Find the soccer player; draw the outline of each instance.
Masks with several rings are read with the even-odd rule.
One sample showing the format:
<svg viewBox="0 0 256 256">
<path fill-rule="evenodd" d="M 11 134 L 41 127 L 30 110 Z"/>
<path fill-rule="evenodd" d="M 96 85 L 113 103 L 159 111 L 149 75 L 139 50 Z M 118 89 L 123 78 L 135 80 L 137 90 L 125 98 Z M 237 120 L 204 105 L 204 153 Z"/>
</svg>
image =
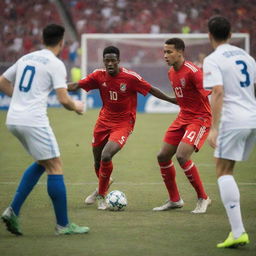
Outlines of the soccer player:
<svg viewBox="0 0 256 256">
<path fill-rule="evenodd" d="M 60 52 L 63 45 L 65 28 L 59 25 L 53 24 L 47 26 L 43 30 L 43 42 L 46 48 L 23 56 L 0 77 L 0 91 L 1 91 L 12 97 L 6 120 L 7 127 L 22 144 L 26 150 L 36 161 L 25 170 L 10 206 L 4 211 L 1 217 L 5 223 L 8 231 L 16 235 L 22 235 L 19 223 L 19 218 L 20 210 L 24 202 L 44 172 L 48 173 L 47 187 L 48 193 L 52 201 L 57 221 L 56 230 L 56 234 L 71 234 L 88 233 L 89 227 L 81 227 L 68 221 L 66 191 L 63 176 L 63 172 L 59 149 L 55 136 L 50 126 L 46 111 L 47 111 L 47 101 L 49 93 L 54 89 L 61 104 L 67 109 L 82 115 L 84 106 L 81 101 L 75 101 L 67 94 L 66 73 L 66 69 L 62 61 L 56 57 Z"/>
<path fill-rule="evenodd" d="M 165 134 L 162 147 L 157 157 L 161 174 L 169 195 L 169 199 L 164 205 L 153 208 L 153 211 L 163 211 L 183 207 L 184 203 L 180 196 L 177 185 L 175 180 L 176 172 L 172 159 L 175 154 L 179 164 L 191 184 L 196 192 L 198 200 L 195 209 L 191 212 L 196 214 L 201 213 L 205 213 L 211 202 L 211 200 L 206 193 L 199 175 L 198 169 L 191 159 L 191 153 L 199 151 L 207 137 L 211 122 L 211 118 L 210 107 L 208 97 L 209 92 L 203 89 L 202 76 L 202 70 L 184 58 L 185 44 L 180 38 L 171 38 L 166 41 L 164 47 L 164 57 L 168 65 L 171 66 L 168 75 L 176 97 L 176 102 L 180 107 L 180 111 L 176 119 L 167 130 Z"/>
<path fill-rule="evenodd" d="M 70 84 L 68 89 L 73 90 L 81 88 L 87 91 L 99 89 L 103 105 L 94 129 L 93 139 L 92 144 L 93 150 L 95 171 L 99 181 L 98 189 L 86 198 L 85 203 L 92 204 L 98 199 L 98 210 L 105 210 L 107 207 L 104 199 L 110 182 L 110 177 L 113 169 L 112 158 L 125 144 L 134 127 L 136 115 L 137 93 L 145 95 L 149 93 L 163 100 L 173 102 L 173 99 L 166 95 L 158 89 L 152 86 L 136 73 L 119 66 L 120 58 L 120 54 L 119 49 L 113 46 L 109 46 L 104 49 L 103 54 L 103 61 L 106 69 L 97 69 L 86 77 L 75 84 Z"/>
<path fill-rule="evenodd" d="M 217 16 L 212 18 L 208 21 L 209 39 L 215 51 L 205 58 L 203 66 L 204 74 L 204 87 L 212 90 L 211 99 L 211 106 L 213 118 L 208 140 L 210 145 L 215 149 L 214 155 L 216 158 L 216 170 L 218 185 L 222 202 L 225 208 L 231 227 L 231 231 L 228 237 L 224 242 L 217 244 L 218 248 L 236 247 L 240 245 L 244 245 L 249 243 L 249 239 L 248 235 L 245 231 L 241 215 L 240 204 L 240 196 L 239 189 L 233 175 L 234 168 L 236 161 L 241 161 L 247 159 L 256 141 L 256 104 L 255 93 L 256 71 L 256 65 L 255 60 L 242 49 L 229 44 L 229 40 L 231 37 L 231 26 L 229 21 L 225 17 Z"/>
</svg>

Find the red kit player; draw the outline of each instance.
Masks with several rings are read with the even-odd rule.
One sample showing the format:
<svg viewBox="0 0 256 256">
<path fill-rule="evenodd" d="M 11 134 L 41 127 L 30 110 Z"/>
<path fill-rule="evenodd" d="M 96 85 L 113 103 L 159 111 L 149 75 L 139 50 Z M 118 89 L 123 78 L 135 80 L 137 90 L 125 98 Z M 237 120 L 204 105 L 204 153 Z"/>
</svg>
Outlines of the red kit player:
<svg viewBox="0 0 256 256">
<path fill-rule="evenodd" d="M 176 172 L 172 160 L 175 153 L 178 162 L 197 194 L 198 201 L 196 207 L 191 213 L 205 213 L 211 201 L 205 191 L 199 175 L 198 169 L 191 159 L 191 156 L 194 151 L 199 151 L 207 137 L 211 123 L 211 115 L 208 97 L 209 92 L 203 89 L 202 74 L 202 70 L 192 63 L 185 60 L 184 57 L 185 44 L 180 38 L 173 38 L 166 41 L 164 47 L 164 57 L 168 65 L 171 66 L 168 75 L 176 97 L 176 102 L 180 107 L 180 111 L 176 119 L 167 130 L 163 141 L 163 145 L 158 156 L 158 160 L 162 176 L 169 195 L 169 199 L 164 205 L 152 209 L 155 211 L 161 211 L 183 207 L 184 203 L 180 196 L 175 179 Z"/>
<path fill-rule="evenodd" d="M 103 50 L 103 61 L 106 69 L 98 69 L 81 80 L 76 84 L 69 84 L 69 90 L 75 90 L 81 88 L 87 91 L 99 89 L 103 105 L 94 129 L 93 140 L 92 144 L 94 157 L 95 171 L 99 181 L 98 189 L 85 199 L 85 204 L 93 204 L 97 198 L 98 204 L 98 210 L 104 210 L 107 208 L 104 198 L 109 186 L 112 181 L 110 177 L 113 169 L 112 158 L 125 144 L 134 127 L 136 117 L 137 97 L 137 93 L 141 93 L 145 96 L 149 93 L 160 99 L 174 103 L 175 99 L 170 97 L 151 85 L 143 79 L 137 73 L 128 70 L 119 66 L 119 49 L 113 46 L 109 46 Z"/>
</svg>

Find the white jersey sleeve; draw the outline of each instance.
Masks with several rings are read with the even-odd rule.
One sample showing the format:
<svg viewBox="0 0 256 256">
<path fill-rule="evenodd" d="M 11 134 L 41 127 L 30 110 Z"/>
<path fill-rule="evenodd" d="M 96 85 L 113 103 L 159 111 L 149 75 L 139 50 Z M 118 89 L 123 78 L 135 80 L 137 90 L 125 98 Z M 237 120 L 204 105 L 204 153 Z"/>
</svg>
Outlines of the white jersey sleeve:
<svg viewBox="0 0 256 256">
<path fill-rule="evenodd" d="M 56 60 L 58 61 L 57 63 L 58 67 L 57 69 L 55 68 L 51 70 L 51 72 L 52 84 L 54 89 L 63 88 L 67 88 L 67 84 L 66 77 L 67 79 L 67 74 L 65 66 L 63 62 Z"/>
<path fill-rule="evenodd" d="M 16 72 L 17 68 L 17 62 L 14 64 L 3 73 L 3 76 L 9 81 L 13 84 L 15 83 Z"/>
<path fill-rule="evenodd" d="M 212 89 L 214 86 L 221 85 L 223 86 L 223 80 L 221 71 L 219 67 L 210 57 L 206 57 L 203 64 L 203 84 L 205 89 Z"/>
</svg>

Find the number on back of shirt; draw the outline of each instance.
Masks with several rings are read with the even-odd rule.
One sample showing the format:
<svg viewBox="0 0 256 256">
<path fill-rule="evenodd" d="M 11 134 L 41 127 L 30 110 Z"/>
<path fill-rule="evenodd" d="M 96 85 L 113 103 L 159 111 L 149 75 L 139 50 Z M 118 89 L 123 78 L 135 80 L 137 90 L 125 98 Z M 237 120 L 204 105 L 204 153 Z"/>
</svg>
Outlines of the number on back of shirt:
<svg viewBox="0 0 256 256">
<path fill-rule="evenodd" d="M 238 60 L 237 59 L 236 64 L 240 66 L 240 70 L 244 77 L 244 81 L 240 81 L 240 86 L 243 87 L 248 87 L 250 84 L 250 77 L 247 69 L 247 65 L 244 61 L 240 60 Z"/>
<path fill-rule="evenodd" d="M 109 91 L 110 95 L 110 100 L 112 100 L 116 101 L 118 99 L 118 95 L 117 92 L 113 91 Z"/>
<path fill-rule="evenodd" d="M 24 68 L 19 85 L 19 90 L 23 92 L 28 92 L 30 90 L 33 80 L 35 73 L 35 67 L 33 66 L 28 65 Z"/>
</svg>

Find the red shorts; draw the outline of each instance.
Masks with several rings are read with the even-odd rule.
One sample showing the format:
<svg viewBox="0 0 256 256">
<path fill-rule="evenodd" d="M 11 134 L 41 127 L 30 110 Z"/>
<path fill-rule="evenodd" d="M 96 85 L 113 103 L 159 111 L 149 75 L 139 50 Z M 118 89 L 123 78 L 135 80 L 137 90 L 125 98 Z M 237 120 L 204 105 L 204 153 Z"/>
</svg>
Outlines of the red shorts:
<svg viewBox="0 0 256 256">
<path fill-rule="evenodd" d="M 108 126 L 103 123 L 99 121 L 97 121 L 94 130 L 92 144 L 93 147 L 99 146 L 103 144 L 107 143 L 107 141 L 113 141 L 119 144 L 121 148 L 123 147 L 132 131 L 133 131 L 134 125 L 129 122 L 124 122 L 116 124 L 112 124 L 110 127 L 108 124 Z"/>
<path fill-rule="evenodd" d="M 167 130 L 165 134 L 164 141 L 165 142 L 172 145 L 177 146 L 178 146 L 181 141 L 183 142 L 194 146 L 196 153 L 201 148 L 205 141 L 209 133 L 210 127 L 210 122 L 207 118 L 207 120 L 200 119 L 192 120 L 185 122 L 184 121 L 177 118 L 171 125 Z"/>
</svg>

